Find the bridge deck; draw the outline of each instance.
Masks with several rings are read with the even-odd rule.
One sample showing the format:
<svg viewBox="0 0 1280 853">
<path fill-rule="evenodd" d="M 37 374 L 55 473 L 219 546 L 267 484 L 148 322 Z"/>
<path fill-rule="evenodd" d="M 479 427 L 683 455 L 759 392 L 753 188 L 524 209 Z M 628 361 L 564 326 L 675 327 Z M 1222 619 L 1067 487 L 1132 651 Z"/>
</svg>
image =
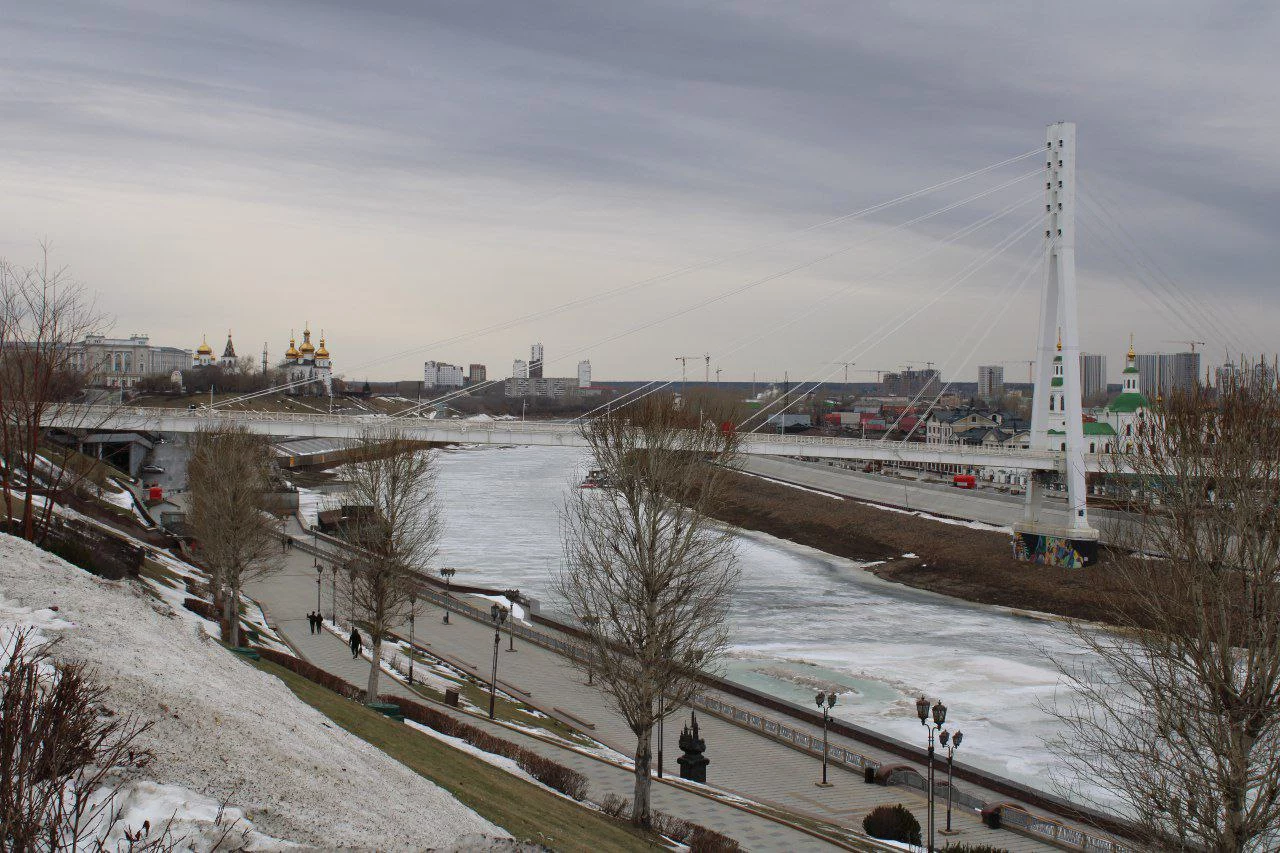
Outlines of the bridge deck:
<svg viewBox="0 0 1280 853">
<path fill-rule="evenodd" d="M 134 407 L 89 406 L 68 408 L 49 419 L 45 426 L 113 430 L 148 430 L 164 432 L 195 432 L 214 423 L 237 423 L 269 436 L 358 438 L 371 429 L 397 427 L 409 438 L 428 442 L 473 444 L 586 447 L 586 442 L 576 424 L 520 421 L 478 421 L 396 418 L 378 415 L 344 415 Z M 848 438 L 751 433 L 742 435 L 742 452 L 749 455 L 855 459 L 870 461 L 939 464 L 1029 470 L 1061 470 L 1064 454 L 1052 451 L 1009 449 Z M 1085 466 L 1091 472 L 1103 470 L 1107 460 L 1103 455 L 1085 455 Z"/>
</svg>

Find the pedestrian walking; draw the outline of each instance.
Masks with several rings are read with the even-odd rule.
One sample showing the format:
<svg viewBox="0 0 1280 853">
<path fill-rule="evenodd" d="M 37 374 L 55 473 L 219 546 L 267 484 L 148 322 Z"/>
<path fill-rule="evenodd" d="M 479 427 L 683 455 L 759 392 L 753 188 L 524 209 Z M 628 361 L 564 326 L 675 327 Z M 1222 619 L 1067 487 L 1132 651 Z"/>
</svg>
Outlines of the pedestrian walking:
<svg viewBox="0 0 1280 853">
<path fill-rule="evenodd" d="M 353 659 L 359 658 L 362 646 L 362 641 L 361 636 L 356 628 L 353 626 L 349 641 L 349 643 L 352 651 Z"/>
<path fill-rule="evenodd" d="M 312 634 L 318 633 L 319 627 L 318 621 L 315 612 L 308 613 L 309 626 Z"/>
</svg>

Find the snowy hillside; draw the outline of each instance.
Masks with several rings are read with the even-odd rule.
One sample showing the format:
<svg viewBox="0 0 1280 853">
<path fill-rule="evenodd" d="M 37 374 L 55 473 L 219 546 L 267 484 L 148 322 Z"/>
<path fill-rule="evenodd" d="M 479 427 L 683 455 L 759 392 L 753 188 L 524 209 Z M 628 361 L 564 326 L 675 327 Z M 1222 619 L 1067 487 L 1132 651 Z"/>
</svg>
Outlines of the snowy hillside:
<svg viewBox="0 0 1280 853">
<path fill-rule="evenodd" d="M 195 825 L 212 819 L 217 801 L 229 800 L 255 832 L 248 849 L 282 849 L 281 841 L 327 849 L 417 850 L 453 846 L 462 836 L 506 837 L 506 833 L 456 801 L 445 791 L 335 725 L 298 699 L 281 683 L 220 648 L 201 628 L 198 616 L 154 599 L 134 583 L 102 581 L 20 540 L 0 534 L 0 640 L 16 629 L 31 626 L 48 638 L 58 638 L 56 657 L 87 661 L 108 690 L 113 711 L 134 713 L 156 723 L 138 742 L 157 756 L 128 794 L 130 813 L 163 821 L 177 809 Z"/>
</svg>

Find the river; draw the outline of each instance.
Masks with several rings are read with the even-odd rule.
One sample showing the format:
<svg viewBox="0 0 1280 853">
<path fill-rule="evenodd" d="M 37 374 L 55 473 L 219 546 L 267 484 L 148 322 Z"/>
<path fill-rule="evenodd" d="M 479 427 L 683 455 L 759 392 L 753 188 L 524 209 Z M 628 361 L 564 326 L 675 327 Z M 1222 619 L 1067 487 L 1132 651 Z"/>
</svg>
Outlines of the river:
<svg viewBox="0 0 1280 853">
<path fill-rule="evenodd" d="M 1043 743 L 1058 727 L 1041 706 L 1053 698 L 1058 678 L 1049 657 L 1067 657 L 1073 652 L 1058 626 L 882 581 L 855 562 L 764 535 L 743 531 L 738 542 L 742 579 L 732 609 L 733 646 L 725 673 L 734 680 L 802 704 L 810 704 L 819 686 L 838 685 L 840 693 L 835 715 L 911 742 L 923 742 L 924 732 L 915 715 L 914 700 L 921 694 L 942 698 L 949 708 L 948 727 L 965 733 L 961 756 L 966 762 L 1041 788 L 1062 767 Z M 436 565 L 457 567 L 456 581 L 517 588 L 540 599 L 544 609 L 557 610 L 551 583 L 561 556 L 559 510 L 589 466 L 583 451 L 545 448 L 455 449 L 440 453 L 439 491 L 447 518 Z"/>
</svg>

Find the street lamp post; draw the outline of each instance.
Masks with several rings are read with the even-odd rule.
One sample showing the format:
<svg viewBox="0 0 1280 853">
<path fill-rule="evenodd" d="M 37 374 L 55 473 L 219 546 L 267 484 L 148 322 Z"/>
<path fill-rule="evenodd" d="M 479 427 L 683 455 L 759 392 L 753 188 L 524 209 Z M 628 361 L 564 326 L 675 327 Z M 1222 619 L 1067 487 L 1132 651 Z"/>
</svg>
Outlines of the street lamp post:
<svg viewBox="0 0 1280 853">
<path fill-rule="evenodd" d="M 448 567 L 440 569 L 441 576 L 445 579 L 446 587 L 446 594 L 445 592 L 446 604 L 444 607 L 443 624 L 450 625 L 450 612 L 446 603 L 450 597 L 450 587 L 452 578 L 456 573 L 456 569 Z"/>
<path fill-rule="evenodd" d="M 412 686 L 414 677 L 414 636 L 416 609 L 416 593 L 411 591 L 409 594 L 410 610 L 409 617 L 410 633 L 409 642 L 409 663 L 408 682 Z"/>
<path fill-rule="evenodd" d="M 658 729 L 657 770 L 657 778 L 663 778 L 664 734 L 665 706 L 665 692 L 659 692 Z"/>
<path fill-rule="evenodd" d="M 945 836 L 953 833 L 951 824 L 952 802 L 952 774 L 954 753 L 960 746 L 963 739 L 963 733 L 958 731 L 951 735 L 944 730 L 939 733 L 939 741 L 942 746 L 947 749 L 948 769 L 948 794 L 947 805 L 946 828 L 943 832 Z"/>
<path fill-rule="evenodd" d="M 504 591 L 504 595 L 514 608 L 516 603 L 521 603 L 521 596 L 518 589 L 510 589 Z M 508 626 L 509 642 L 509 646 L 506 652 L 516 652 L 514 645 L 514 626 L 515 620 L 513 614 Z"/>
<path fill-rule="evenodd" d="M 934 741 L 935 733 L 940 730 L 945 722 L 947 709 L 940 700 L 931 707 L 926 697 L 922 696 L 916 701 L 917 713 L 922 725 L 926 727 L 928 734 L 928 749 L 927 753 L 928 769 L 928 843 L 927 847 L 928 853 L 934 853 L 934 835 L 935 823 L 934 819 L 935 801 L 934 778 L 934 758 L 935 750 Z"/>
<path fill-rule="evenodd" d="M 594 636 L 595 627 L 598 623 L 598 617 L 590 614 L 582 616 L 582 622 L 589 632 Z M 594 670 L 592 666 L 588 665 L 587 672 L 588 679 L 587 683 L 588 687 L 593 685 L 593 678 Z M 593 654 L 589 650 L 588 654 Z"/>
<path fill-rule="evenodd" d="M 316 580 L 317 586 L 317 605 L 316 612 L 319 614 L 322 610 L 322 602 L 321 598 L 322 592 L 322 575 L 325 568 L 316 561 L 314 566 L 317 572 L 317 576 Z"/>
<path fill-rule="evenodd" d="M 355 601 L 354 602 L 356 569 L 354 567 L 348 569 L 350 588 L 350 623 L 353 628 L 355 625 L 354 615 Z"/>
<path fill-rule="evenodd" d="M 330 566 L 331 572 L 331 620 L 335 625 L 337 624 L 336 605 L 336 578 L 338 571 L 338 566 L 334 564 Z"/>
<path fill-rule="evenodd" d="M 496 603 L 491 604 L 490 615 L 495 629 L 491 679 L 491 689 L 488 715 L 490 720 L 495 719 L 496 682 L 500 640 L 500 633 L 502 625 L 507 620 L 507 611 Z"/>
<path fill-rule="evenodd" d="M 820 787 L 830 787 L 831 785 L 828 780 L 828 728 L 830 716 L 830 711 L 836 703 L 837 696 L 834 691 L 824 695 L 821 691 L 816 695 L 815 700 L 823 715 L 823 743 L 822 766 L 822 781 L 816 784 Z"/>
</svg>

